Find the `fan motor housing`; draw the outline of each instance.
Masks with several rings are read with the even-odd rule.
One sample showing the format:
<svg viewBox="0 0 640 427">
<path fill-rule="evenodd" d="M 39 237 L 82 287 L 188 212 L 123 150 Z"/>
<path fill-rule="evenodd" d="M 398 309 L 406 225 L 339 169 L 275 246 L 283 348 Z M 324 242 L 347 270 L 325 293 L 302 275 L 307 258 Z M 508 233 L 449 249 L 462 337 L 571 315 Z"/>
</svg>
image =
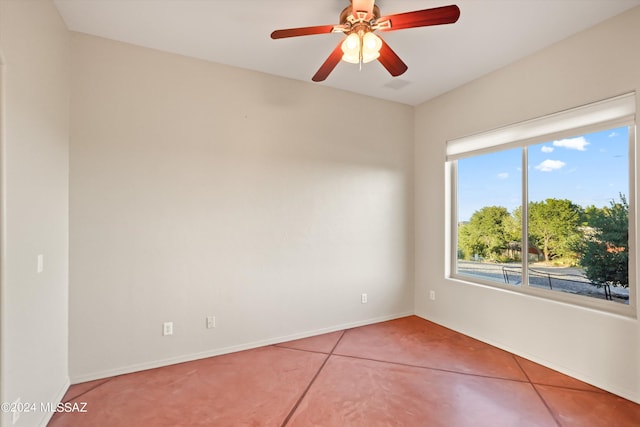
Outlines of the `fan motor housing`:
<svg viewBox="0 0 640 427">
<path fill-rule="evenodd" d="M 340 24 L 345 25 L 350 25 L 349 21 L 348 20 L 349 16 L 352 16 L 352 5 L 349 5 L 341 12 L 339 20 Z M 374 3 L 373 12 L 373 17 L 370 21 L 377 20 L 381 16 L 380 12 L 380 8 L 376 5 Z"/>
</svg>

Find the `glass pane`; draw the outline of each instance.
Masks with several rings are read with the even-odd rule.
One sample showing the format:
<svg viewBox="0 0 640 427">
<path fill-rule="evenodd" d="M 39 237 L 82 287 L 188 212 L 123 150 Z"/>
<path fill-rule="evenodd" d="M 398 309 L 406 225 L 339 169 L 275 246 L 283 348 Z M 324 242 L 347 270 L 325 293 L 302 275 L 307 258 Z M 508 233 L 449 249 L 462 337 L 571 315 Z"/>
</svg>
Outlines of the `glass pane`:
<svg viewBox="0 0 640 427">
<path fill-rule="evenodd" d="M 521 231 L 520 208 L 522 197 L 522 149 L 512 149 L 458 160 L 457 167 L 457 217 L 458 221 L 456 274 L 471 276 L 494 282 L 516 285 L 521 284 Z"/>
<path fill-rule="evenodd" d="M 615 301 L 628 304 L 628 218 L 629 166 L 628 127 L 623 127 L 549 142 L 528 147 L 528 191 L 529 285 L 548 289 Z"/>
</svg>

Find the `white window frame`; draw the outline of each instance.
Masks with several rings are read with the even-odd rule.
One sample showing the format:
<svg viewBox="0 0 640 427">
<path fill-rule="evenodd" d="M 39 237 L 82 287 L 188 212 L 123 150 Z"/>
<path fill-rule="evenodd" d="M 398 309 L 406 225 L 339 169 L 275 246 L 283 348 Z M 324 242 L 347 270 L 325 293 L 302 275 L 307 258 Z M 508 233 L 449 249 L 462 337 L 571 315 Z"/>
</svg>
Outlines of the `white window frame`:
<svg viewBox="0 0 640 427">
<path fill-rule="evenodd" d="M 638 247 L 636 228 L 636 127 L 635 123 L 636 109 L 636 92 L 631 92 L 622 95 L 556 113 L 477 134 L 447 141 L 446 146 L 446 194 L 449 199 L 447 204 L 448 232 L 446 237 L 447 249 L 445 272 L 447 278 L 467 283 L 504 289 L 552 300 L 614 313 L 637 318 L 636 296 L 638 280 L 635 261 Z M 512 148 L 523 148 L 522 165 L 522 198 L 523 218 L 526 218 L 528 204 L 527 185 L 527 147 L 532 145 L 573 136 L 586 134 L 623 126 L 629 126 L 629 304 L 621 304 L 586 296 L 575 295 L 564 292 L 544 289 L 528 285 L 528 258 L 523 256 L 522 281 L 523 285 L 518 287 L 464 275 L 457 274 L 457 252 L 458 248 L 457 235 L 458 220 L 457 191 L 457 160 Z M 523 226 L 522 243 L 526 248 L 528 236 Z"/>
</svg>

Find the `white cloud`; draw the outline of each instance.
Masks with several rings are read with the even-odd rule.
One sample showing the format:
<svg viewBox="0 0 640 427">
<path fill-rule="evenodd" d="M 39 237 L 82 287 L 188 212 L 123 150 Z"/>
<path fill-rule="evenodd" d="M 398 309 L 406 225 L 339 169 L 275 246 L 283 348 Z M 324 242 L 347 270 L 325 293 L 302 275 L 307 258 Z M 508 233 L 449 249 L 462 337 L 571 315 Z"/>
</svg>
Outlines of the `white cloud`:
<svg viewBox="0 0 640 427">
<path fill-rule="evenodd" d="M 586 147 L 590 143 L 582 136 L 578 137 L 554 141 L 553 144 L 556 147 L 562 147 L 575 150 L 582 151 L 586 151 Z"/>
<path fill-rule="evenodd" d="M 505 172 L 501 172 L 503 173 L 499 173 L 498 176 L 499 179 L 507 179 L 509 177 L 509 173 Z"/>
<path fill-rule="evenodd" d="M 542 172 L 549 172 L 560 169 L 566 165 L 566 163 L 562 161 L 558 160 L 554 160 L 548 159 L 542 162 L 536 166 L 534 168 Z"/>
<path fill-rule="evenodd" d="M 549 146 L 542 146 L 541 149 L 542 152 L 545 153 L 550 153 L 554 151 L 554 148 Z"/>
<path fill-rule="evenodd" d="M 612 138 L 615 137 L 619 135 L 618 133 L 614 131 L 615 132 L 613 132 L 607 136 L 610 137 L 608 138 Z"/>
</svg>

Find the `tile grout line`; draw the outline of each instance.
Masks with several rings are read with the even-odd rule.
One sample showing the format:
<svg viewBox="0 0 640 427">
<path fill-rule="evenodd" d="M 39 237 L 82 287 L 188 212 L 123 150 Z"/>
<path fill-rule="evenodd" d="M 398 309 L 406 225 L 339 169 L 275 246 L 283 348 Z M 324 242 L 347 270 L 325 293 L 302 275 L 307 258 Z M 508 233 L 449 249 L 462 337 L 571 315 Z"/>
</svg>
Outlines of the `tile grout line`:
<svg viewBox="0 0 640 427">
<path fill-rule="evenodd" d="M 337 353 L 334 352 L 330 355 L 353 359 L 370 361 L 387 364 L 396 365 L 420 369 L 432 370 L 434 371 L 482 378 L 506 381 L 551 387 L 559 389 L 590 393 L 597 393 L 606 394 L 607 392 L 603 390 L 587 390 L 575 387 L 564 386 L 534 382 L 529 377 L 524 369 L 516 360 L 518 366 L 527 379 L 523 380 L 514 378 L 509 378 L 486 374 L 481 374 L 441 368 L 430 366 L 426 366 L 388 360 Z M 328 354 L 328 353 L 316 350 L 311 350 L 285 346 L 280 344 L 275 344 L 272 346 L 289 350 L 319 354 Z M 516 355 L 509 354 L 513 357 Z"/>
<path fill-rule="evenodd" d="M 532 387 L 554 420 L 559 427 L 563 427 L 562 424 L 555 414 L 536 386 L 536 384 L 532 381 L 530 377 L 526 371 L 522 366 L 515 355 L 512 354 L 513 359 L 520 368 L 526 377 L 529 383 Z"/>
<path fill-rule="evenodd" d="M 369 361 L 386 364 L 395 365 L 413 368 L 462 375 L 490 379 L 523 383 L 530 383 L 529 379 L 525 380 L 488 375 L 453 370 L 449 369 L 439 368 L 431 366 L 425 366 L 412 364 L 401 362 L 358 356 L 337 353 L 333 353 L 330 355 L 341 357 L 358 360 Z M 283 348 L 289 350 L 320 354 L 327 354 L 325 352 L 274 345 L 276 347 Z M 564 388 L 570 390 L 582 391 L 583 390 L 565 387 L 551 386 L 558 388 Z"/>
<path fill-rule="evenodd" d="M 325 351 L 313 350 L 300 348 L 290 347 L 282 345 L 276 344 L 274 344 L 273 347 L 285 349 L 290 350 L 305 352 L 310 353 L 321 354 L 325 354 L 323 355 L 329 354 Z"/>
<path fill-rule="evenodd" d="M 96 389 L 118 377 L 119 376 L 114 376 L 116 377 L 110 377 L 108 378 L 104 381 L 87 390 L 83 391 L 83 392 L 75 396 L 69 398 L 63 401 L 63 403 L 65 403 L 73 401 L 86 394 Z"/>
<path fill-rule="evenodd" d="M 421 369 L 454 374 L 490 379 L 523 383 L 530 383 L 530 380 L 521 380 L 513 378 L 509 378 L 466 372 L 428 366 L 416 365 L 407 363 L 378 359 L 356 356 L 341 354 L 337 353 L 332 355 L 353 359 L 370 361 L 380 363 L 403 366 L 412 368 Z"/>
<path fill-rule="evenodd" d="M 282 423 L 280 427 L 285 427 L 288 423 L 304 398 L 325 366 L 344 336 L 347 330 L 343 330 L 342 333 L 333 347 L 327 355 L 327 356 L 301 395 L 292 408 L 287 416 Z"/>
</svg>

